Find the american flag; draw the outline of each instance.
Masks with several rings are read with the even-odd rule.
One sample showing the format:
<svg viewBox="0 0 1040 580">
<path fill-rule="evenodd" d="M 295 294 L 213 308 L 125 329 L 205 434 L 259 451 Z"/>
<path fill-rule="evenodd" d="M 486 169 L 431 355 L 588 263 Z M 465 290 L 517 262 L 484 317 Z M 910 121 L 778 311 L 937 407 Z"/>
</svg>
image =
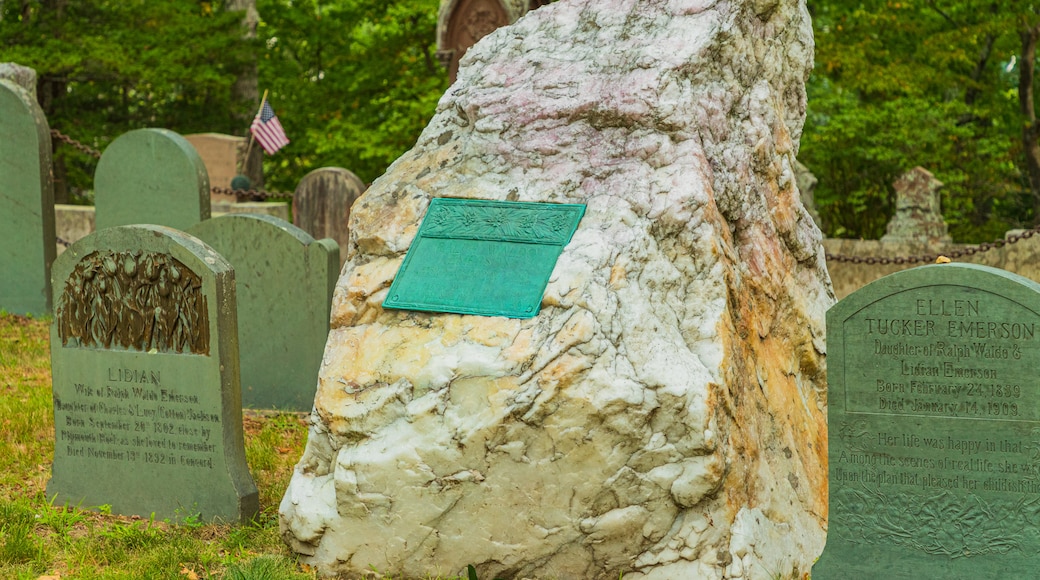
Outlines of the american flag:
<svg viewBox="0 0 1040 580">
<path fill-rule="evenodd" d="M 254 119 L 250 129 L 255 138 L 260 144 L 267 154 L 273 154 L 290 142 L 285 133 L 278 119 L 268 101 L 265 100 L 260 110 Z"/>
</svg>

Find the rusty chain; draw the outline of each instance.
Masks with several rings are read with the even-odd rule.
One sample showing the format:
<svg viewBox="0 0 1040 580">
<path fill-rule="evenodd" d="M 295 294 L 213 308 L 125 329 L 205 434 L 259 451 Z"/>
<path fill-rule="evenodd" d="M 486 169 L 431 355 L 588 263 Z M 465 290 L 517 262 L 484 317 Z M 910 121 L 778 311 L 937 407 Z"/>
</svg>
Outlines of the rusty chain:
<svg viewBox="0 0 1040 580">
<path fill-rule="evenodd" d="M 89 146 L 77 141 L 69 136 L 62 133 L 55 129 L 51 129 L 50 134 L 55 138 L 96 159 L 100 159 L 101 155 L 101 152 Z"/>
<path fill-rule="evenodd" d="M 953 259 L 985 252 L 992 249 L 1014 244 L 1024 239 L 1028 239 L 1040 232 L 1040 225 L 1031 229 L 996 240 L 992 242 L 987 242 L 959 249 L 955 249 L 939 254 L 933 254 L 890 258 L 886 257 L 870 257 L 850 256 L 826 253 L 826 260 L 842 263 L 863 264 L 871 265 L 912 264 L 923 262 L 928 263 L 933 262 L 941 256 Z"/>
<path fill-rule="evenodd" d="M 245 190 L 237 190 L 227 187 L 212 187 L 211 192 L 216 194 L 233 195 L 237 197 L 241 200 L 248 201 L 253 200 L 258 201 L 273 198 L 280 198 L 285 199 L 293 197 L 293 193 L 287 192 L 270 192 L 263 190 L 257 190 L 253 189 Z"/>
<path fill-rule="evenodd" d="M 217 194 L 234 195 L 240 200 L 247 200 L 260 201 L 272 198 L 288 199 L 293 197 L 293 193 L 281 192 L 271 192 L 263 190 L 250 189 L 248 190 L 236 190 L 226 187 L 211 187 L 211 193 Z M 101 159 L 101 152 L 72 138 L 55 129 L 50 129 L 51 136 L 96 159 Z"/>
<path fill-rule="evenodd" d="M 894 257 L 865 257 L 826 253 L 825 258 L 833 262 L 874 265 L 898 265 L 922 263 L 931 263 L 941 256 L 953 259 L 969 256 L 1016 243 L 1040 233 L 1040 225 L 1032 229 L 997 240 L 950 251 L 945 253 Z M 229 187 L 212 187 L 211 192 L 217 194 L 232 195 L 241 200 L 260 201 L 273 198 L 288 199 L 294 197 L 292 192 L 272 192 L 254 189 L 242 190 L 235 190 Z M 97 159 L 101 158 L 101 152 L 75 140 L 55 129 L 51 129 L 51 136 Z M 68 242 L 58 239 L 59 243 L 68 246 Z"/>
</svg>

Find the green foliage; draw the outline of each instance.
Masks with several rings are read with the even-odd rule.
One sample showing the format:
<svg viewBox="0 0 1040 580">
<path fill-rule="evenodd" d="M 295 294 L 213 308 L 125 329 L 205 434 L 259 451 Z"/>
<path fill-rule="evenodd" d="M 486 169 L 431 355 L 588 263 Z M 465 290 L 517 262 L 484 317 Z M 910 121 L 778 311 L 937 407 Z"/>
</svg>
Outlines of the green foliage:
<svg viewBox="0 0 1040 580">
<path fill-rule="evenodd" d="M 1019 47 L 1017 29 L 1026 8 L 1003 0 L 982 5 L 964 0 L 936 1 L 840 0 L 809 0 L 817 43 L 816 68 L 809 85 L 809 111 L 799 157 L 820 180 L 815 193 L 826 233 L 836 237 L 879 238 L 894 210 L 893 180 L 919 164 L 934 173 L 945 185 L 942 191 L 944 215 L 956 242 L 988 241 L 1001 236 L 1007 229 L 1026 226 L 1034 219 L 1024 174 L 1014 58 Z"/>
<path fill-rule="evenodd" d="M 251 103 L 232 103 L 230 89 L 257 46 L 242 40 L 241 15 L 213 7 L 213 3 L 194 0 L 166 0 L 159 2 L 96 0 L 59 1 L 55 0 L 27 0 L 0 4 L 0 61 L 11 61 L 35 68 L 39 76 L 38 97 L 52 127 L 100 150 L 119 135 L 136 128 L 160 127 L 183 133 L 210 131 L 241 133 L 245 128 L 234 125 L 234 112 L 256 106 Z M 71 183 L 81 188 L 90 189 L 95 160 L 65 146 L 56 152 L 65 157 Z"/>
<path fill-rule="evenodd" d="M 262 20 L 258 32 L 266 49 L 260 62 L 260 84 L 271 89 L 272 103 L 292 143 L 276 156 L 267 158 L 265 168 L 270 179 L 269 189 L 292 189 L 307 171 L 325 166 L 349 168 L 367 182 L 381 175 L 390 163 L 410 148 L 433 113 L 437 102 L 447 86 L 447 74 L 434 58 L 438 0 L 388 0 L 380 3 L 361 0 L 257 0 Z"/>
<path fill-rule="evenodd" d="M 447 75 L 434 57 L 438 0 L 256 0 L 261 20 L 256 41 L 243 40 L 242 13 L 224 10 L 224 2 L 189 0 L 133 1 L 111 0 L 25 0 L 21 2 L 0 2 L 0 59 L 34 67 L 39 74 L 39 98 L 51 126 L 99 150 L 126 131 L 144 127 L 162 127 L 179 133 L 214 132 L 247 135 L 248 124 L 260 103 L 233 101 L 233 87 L 239 75 L 256 63 L 261 91 L 265 89 L 292 143 L 265 161 L 268 190 L 292 190 L 308 171 L 324 166 L 342 166 L 370 182 L 413 144 L 447 86 Z M 68 171 L 67 180 L 82 201 L 88 203 L 95 159 L 64 145 L 56 150 Z"/>
</svg>

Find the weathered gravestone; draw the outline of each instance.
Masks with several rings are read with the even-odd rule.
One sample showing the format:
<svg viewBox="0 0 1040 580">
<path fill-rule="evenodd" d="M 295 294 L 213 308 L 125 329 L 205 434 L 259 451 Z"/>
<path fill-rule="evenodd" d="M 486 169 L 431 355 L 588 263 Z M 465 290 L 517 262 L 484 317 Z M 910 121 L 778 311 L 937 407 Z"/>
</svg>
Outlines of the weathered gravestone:
<svg viewBox="0 0 1040 580">
<path fill-rule="evenodd" d="M 43 314 L 50 311 L 50 266 L 56 255 L 53 192 L 51 172 L 51 146 L 49 128 L 45 116 L 35 100 L 22 87 L 0 79 L 0 308 L 16 314 Z"/>
<path fill-rule="evenodd" d="M 938 244 L 948 244 L 952 241 L 941 211 L 941 200 L 939 192 L 943 184 L 928 171 L 921 167 L 916 167 L 900 177 L 893 185 L 896 192 L 896 211 L 886 227 L 886 233 L 881 239 L 885 241 L 913 242 L 933 245 Z"/>
<path fill-rule="evenodd" d="M 191 516 L 211 521 L 245 522 L 258 514 L 258 494 L 244 459 L 233 268 L 218 254 L 195 238 L 169 228 L 148 225 L 105 229 L 78 241 L 58 258 L 54 267 L 55 319 L 50 332 L 56 436 L 53 470 L 46 492 L 59 502 L 92 506 L 108 504 L 114 513 L 180 519 Z"/>
<path fill-rule="evenodd" d="M 1040 389 L 1035 380 L 1040 358 L 1040 284 L 1002 270 L 967 264 L 929 265 L 893 274 L 854 292 L 830 310 L 827 317 L 830 508 L 826 549 L 812 571 L 813 580 L 840 578 L 1033 578 L 1040 545 Z"/>
<path fill-rule="evenodd" d="M 242 159 L 246 145 L 245 137 L 216 133 L 187 134 L 182 136 L 196 149 L 206 168 L 211 188 L 231 188 L 232 180 L 239 174 Z M 217 193 L 210 191 L 211 202 L 237 202 L 236 196 L 229 193 Z"/>
<path fill-rule="evenodd" d="M 441 0 L 439 9 L 437 35 L 437 56 L 448 71 L 450 82 L 454 82 L 457 76 L 460 59 L 465 55 L 466 51 L 482 38 L 500 27 L 514 22 L 529 11 L 551 2 L 553 0 Z"/>
<path fill-rule="evenodd" d="M 96 226 L 98 230 L 121 225 L 154 224 L 184 230 L 210 217 L 210 188 L 207 173 L 202 160 L 188 141 L 172 131 L 151 128 L 131 131 L 119 137 L 107 147 L 98 163 L 95 176 Z"/>
<path fill-rule="evenodd" d="M 339 247 L 330 239 L 315 240 L 305 232 L 281 219 L 262 215 L 236 214 L 210 219 L 191 228 L 188 232 L 211 246 L 229 261 L 235 270 L 237 293 L 239 350 L 241 358 L 242 402 L 246 408 L 310 411 L 313 404 L 318 371 L 328 333 L 331 301 L 339 266 Z"/>
<path fill-rule="evenodd" d="M 346 258 L 346 251 L 349 238 L 349 220 L 351 207 L 355 201 L 366 189 L 364 182 L 349 170 L 333 167 L 327 167 L 311 171 L 300 181 L 295 190 L 292 203 L 293 223 L 297 226 L 316 238 L 333 238 L 340 247 L 340 267 Z"/>
</svg>

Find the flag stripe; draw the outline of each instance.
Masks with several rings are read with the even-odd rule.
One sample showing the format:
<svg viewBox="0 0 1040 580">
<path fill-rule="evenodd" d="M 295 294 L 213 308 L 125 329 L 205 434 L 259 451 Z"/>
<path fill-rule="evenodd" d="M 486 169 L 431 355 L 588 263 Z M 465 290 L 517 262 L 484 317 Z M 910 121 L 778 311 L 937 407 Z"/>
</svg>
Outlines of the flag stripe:
<svg viewBox="0 0 1040 580">
<path fill-rule="evenodd" d="M 265 101 L 260 111 L 254 119 L 250 129 L 255 138 L 267 154 L 272 154 L 290 142 L 283 129 L 269 102 Z"/>
</svg>

